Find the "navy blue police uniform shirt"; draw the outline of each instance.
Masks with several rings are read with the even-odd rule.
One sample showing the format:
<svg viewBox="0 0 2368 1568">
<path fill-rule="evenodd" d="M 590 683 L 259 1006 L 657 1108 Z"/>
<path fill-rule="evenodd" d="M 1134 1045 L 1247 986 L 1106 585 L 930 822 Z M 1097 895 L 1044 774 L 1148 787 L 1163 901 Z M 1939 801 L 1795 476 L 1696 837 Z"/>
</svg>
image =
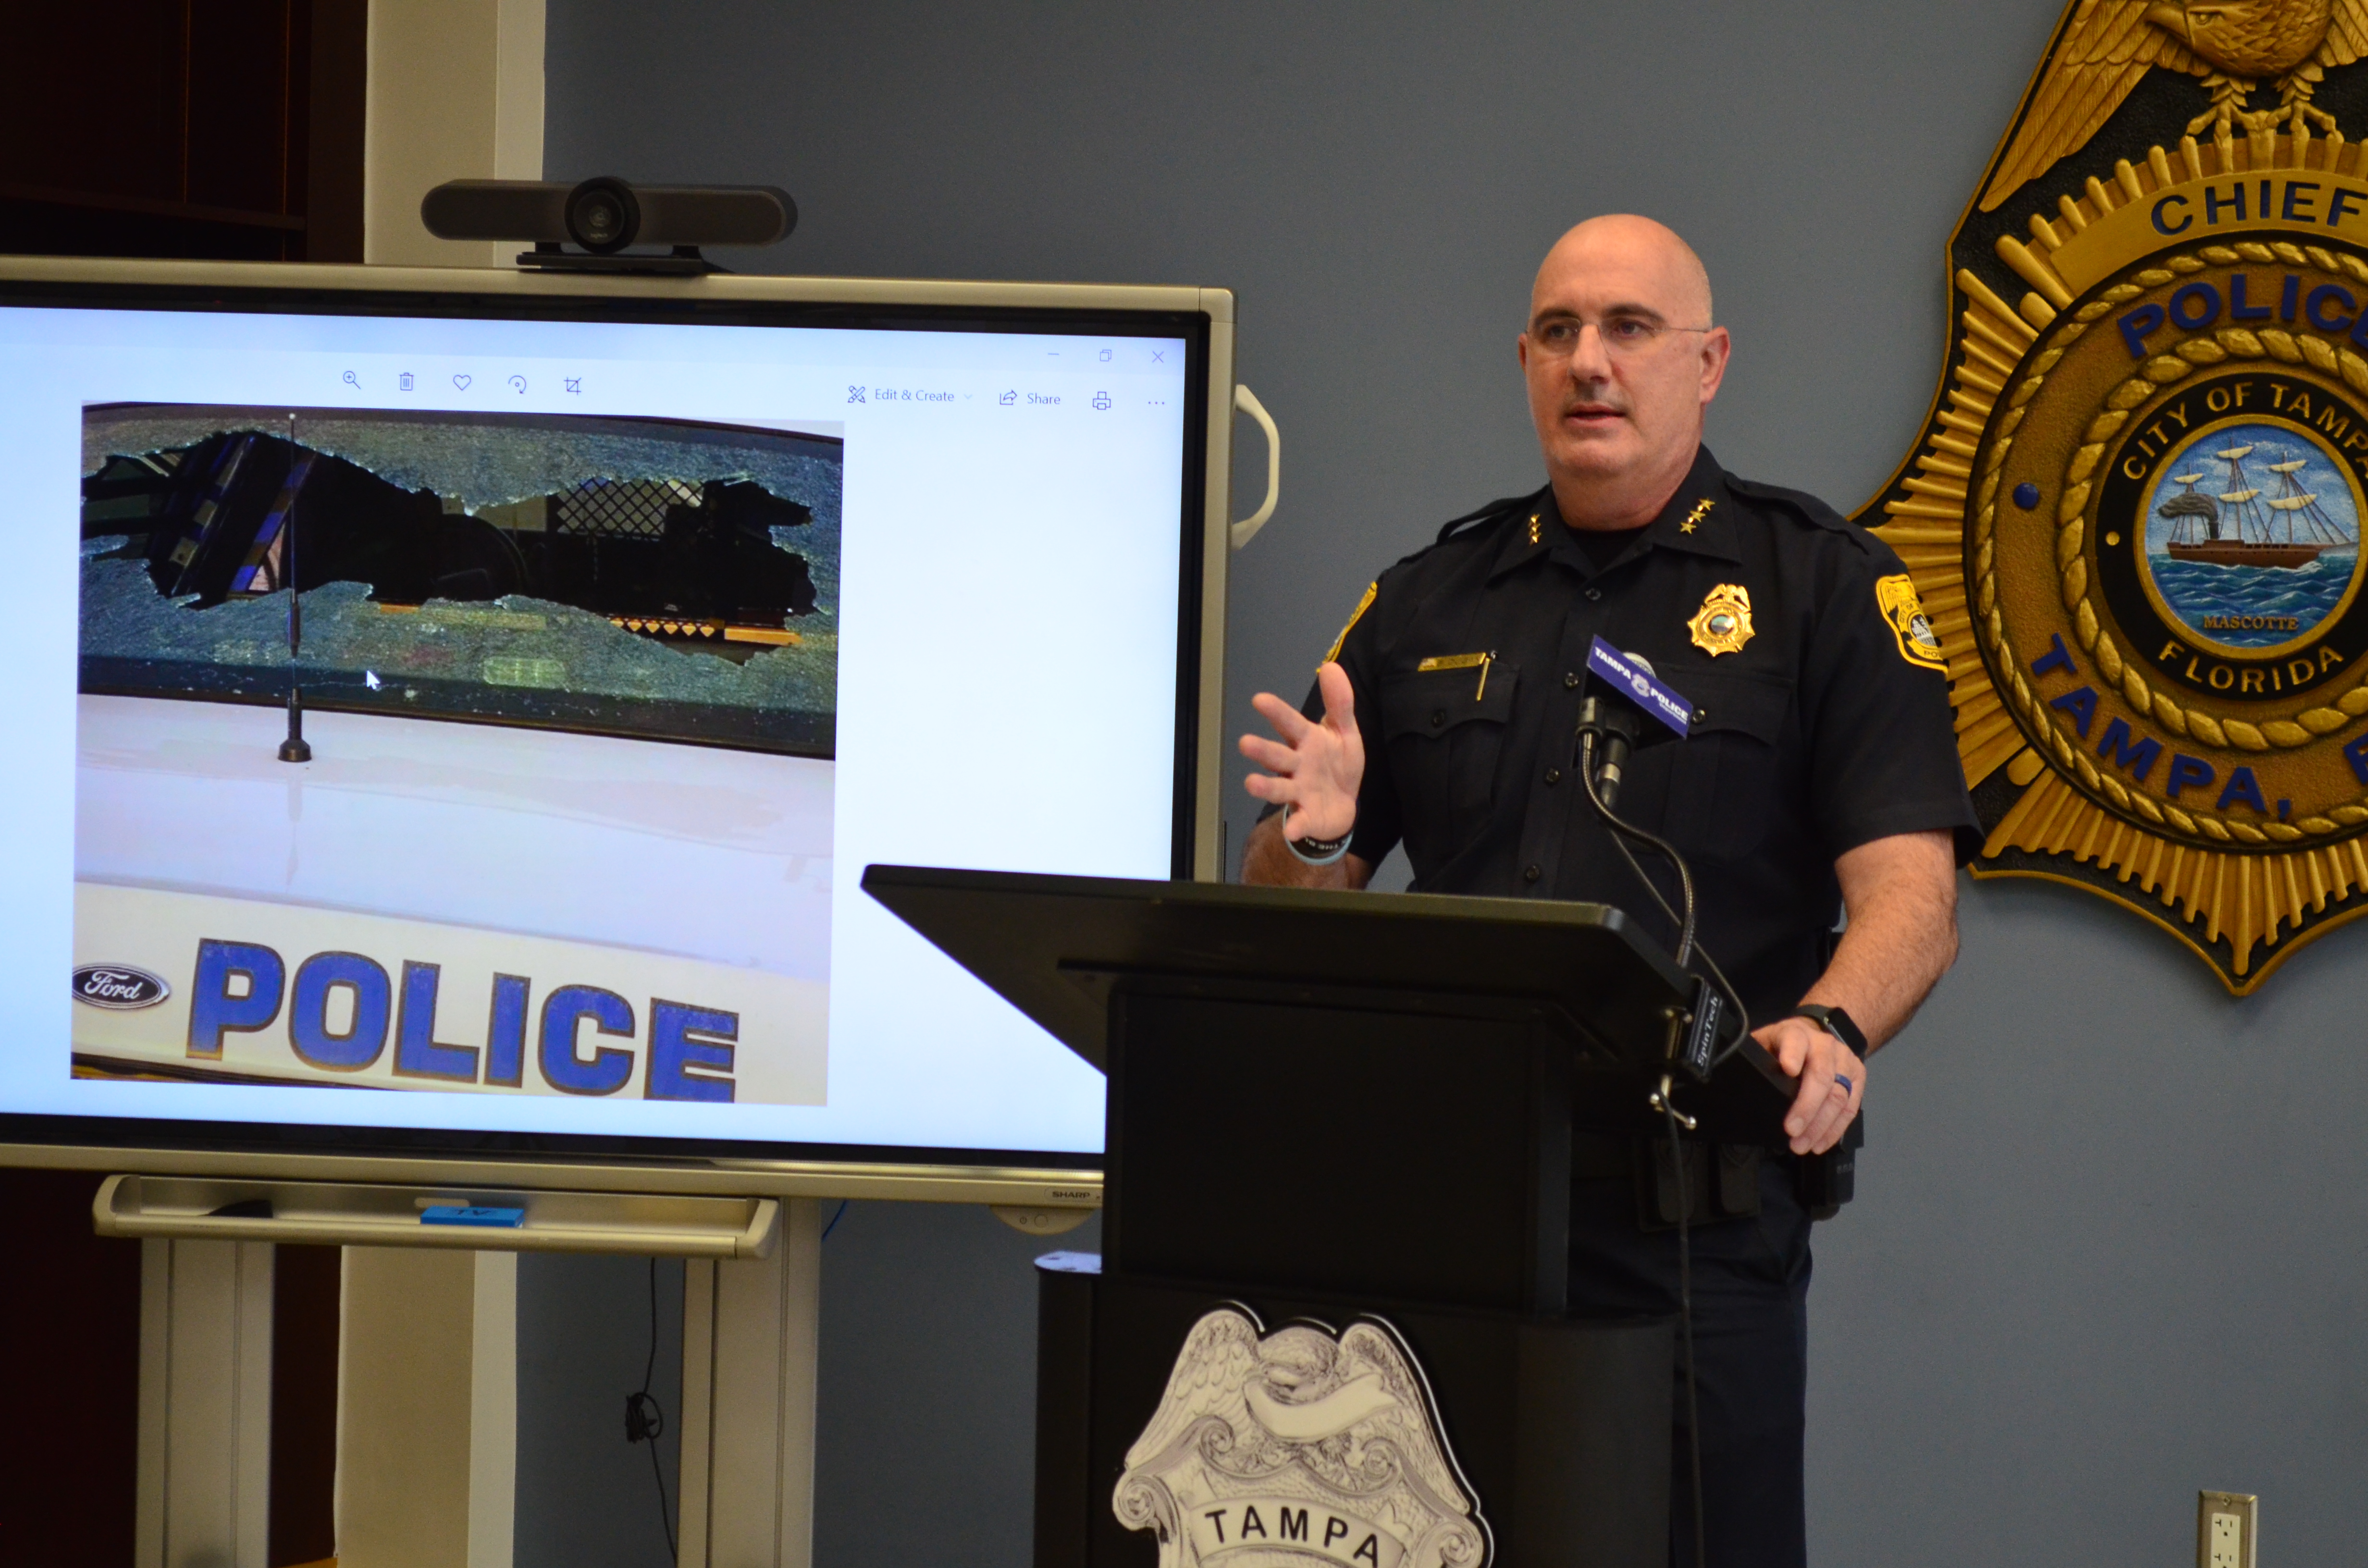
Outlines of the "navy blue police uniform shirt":
<svg viewBox="0 0 2368 1568">
<path fill-rule="evenodd" d="M 1617 804 L 1622 817 L 1673 842 L 1689 858 L 1698 889 L 1698 940 L 1725 971 L 1758 1023 L 1787 1014 L 1822 971 L 1841 904 L 1833 862 L 1848 849 L 1898 833 L 1953 831 L 1962 865 L 1980 843 L 1956 748 L 1944 660 L 1896 553 L 1812 496 L 1733 479 L 1704 447 L 1668 506 L 1609 560 L 1598 562 L 1562 521 L 1549 489 L 1459 528 L 1385 572 L 1367 593 L 1333 653 L 1351 680 L 1367 758 L 1350 851 L 1372 864 L 1404 843 L 1417 892 L 1600 902 L 1621 907 L 1671 948 L 1677 934 L 1610 841 L 1575 776 L 1576 728 L 1592 636 L 1640 655 L 1697 708 L 1691 738 L 1645 748 L 1631 760 Z M 1641 847 L 1637 858 L 1676 906 L 1676 877 Z"/>
</svg>

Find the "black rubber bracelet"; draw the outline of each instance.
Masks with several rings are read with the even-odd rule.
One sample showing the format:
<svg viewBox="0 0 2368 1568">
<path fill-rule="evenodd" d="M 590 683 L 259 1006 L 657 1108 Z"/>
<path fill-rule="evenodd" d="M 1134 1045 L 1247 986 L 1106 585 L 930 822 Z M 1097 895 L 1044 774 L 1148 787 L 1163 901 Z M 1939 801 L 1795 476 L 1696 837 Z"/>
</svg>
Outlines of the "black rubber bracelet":
<svg viewBox="0 0 2368 1568">
<path fill-rule="evenodd" d="M 1286 845 L 1293 855 L 1304 864 L 1318 867 L 1335 864 L 1344 857 L 1353 834 L 1344 835 L 1334 840 L 1322 840 L 1311 838 L 1295 840 L 1289 836 L 1287 826 L 1283 829 Z"/>
</svg>

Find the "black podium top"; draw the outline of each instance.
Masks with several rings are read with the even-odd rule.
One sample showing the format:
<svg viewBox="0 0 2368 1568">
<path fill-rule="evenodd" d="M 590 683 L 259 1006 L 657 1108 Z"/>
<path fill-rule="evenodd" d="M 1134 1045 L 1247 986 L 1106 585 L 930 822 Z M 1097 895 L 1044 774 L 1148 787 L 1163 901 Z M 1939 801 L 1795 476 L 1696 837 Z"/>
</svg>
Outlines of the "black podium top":
<svg viewBox="0 0 2368 1568">
<path fill-rule="evenodd" d="M 1542 1022 L 1569 1039 L 1584 1069 L 1660 1059 L 1668 1009 L 1690 1006 L 1695 983 L 1613 907 L 1588 903 L 1073 877 L 873 865 L 864 871 L 862 888 L 1098 1069 L 1104 1067 L 1110 985 L 1130 976 L 1205 980 L 1361 994 L 1381 1002 L 1390 994 L 1454 996 L 1535 1006 Z"/>
</svg>

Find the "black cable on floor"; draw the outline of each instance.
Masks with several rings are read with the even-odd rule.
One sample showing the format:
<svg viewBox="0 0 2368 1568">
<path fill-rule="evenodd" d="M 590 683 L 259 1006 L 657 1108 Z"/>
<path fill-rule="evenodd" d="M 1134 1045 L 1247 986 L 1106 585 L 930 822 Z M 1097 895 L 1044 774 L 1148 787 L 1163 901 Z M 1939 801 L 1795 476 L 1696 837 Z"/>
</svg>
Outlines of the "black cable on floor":
<svg viewBox="0 0 2368 1568">
<path fill-rule="evenodd" d="M 661 1513 L 661 1523 L 667 1545 L 670 1561 L 678 1561 L 672 1508 L 667 1495 L 656 1441 L 665 1432 L 664 1411 L 650 1392 L 658 1347 L 658 1259 L 649 1258 L 650 1316 L 651 1333 L 643 1382 L 641 1390 L 625 1397 L 625 1431 L 628 1443 L 648 1443 Z"/>
</svg>

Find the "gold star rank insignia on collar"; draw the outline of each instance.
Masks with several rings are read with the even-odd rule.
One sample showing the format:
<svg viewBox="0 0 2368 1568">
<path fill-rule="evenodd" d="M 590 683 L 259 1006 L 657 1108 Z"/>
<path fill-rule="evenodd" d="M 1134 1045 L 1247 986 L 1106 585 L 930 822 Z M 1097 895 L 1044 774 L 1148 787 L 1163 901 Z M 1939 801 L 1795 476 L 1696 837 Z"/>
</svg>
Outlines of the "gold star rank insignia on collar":
<svg viewBox="0 0 2368 1568">
<path fill-rule="evenodd" d="M 1697 503 L 1689 515 L 1679 525 L 1679 531 L 1690 536 L 1715 505 L 1715 498 L 1705 498 Z M 1749 636 L 1747 609 L 1745 637 Z"/>
<path fill-rule="evenodd" d="M 1534 546 L 1540 543 L 1541 514 L 1533 514 L 1529 520 L 1528 541 L 1530 545 Z"/>
<path fill-rule="evenodd" d="M 1740 651 L 1754 634 L 1748 590 L 1737 585 L 1723 584 L 1713 587 L 1687 624 L 1693 643 L 1713 656 Z"/>
</svg>

